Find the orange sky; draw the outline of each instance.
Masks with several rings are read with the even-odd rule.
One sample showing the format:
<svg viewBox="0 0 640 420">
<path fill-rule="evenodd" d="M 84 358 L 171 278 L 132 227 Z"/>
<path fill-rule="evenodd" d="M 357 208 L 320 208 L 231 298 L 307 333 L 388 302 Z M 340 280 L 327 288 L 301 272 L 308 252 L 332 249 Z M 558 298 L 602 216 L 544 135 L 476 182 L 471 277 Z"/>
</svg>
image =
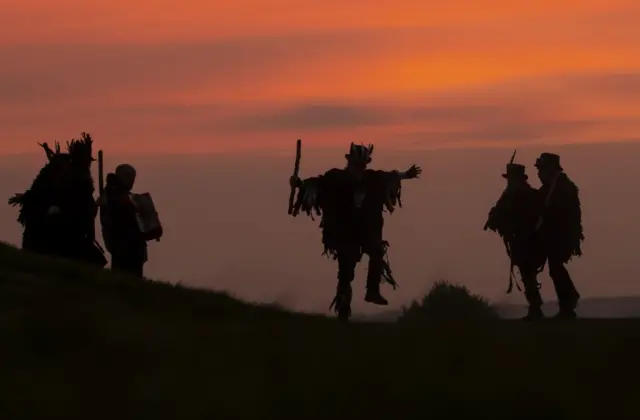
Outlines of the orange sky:
<svg viewBox="0 0 640 420">
<path fill-rule="evenodd" d="M 69 138 L 83 130 L 94 134 L 101 147 L 113 152 L 190 152 L 289 147 L 294 138 L 302 137 L 308 145 L 340 144 L 351 140 L 380 142 L 397 147 L 452 147 L 514 143 L 563 143 L 637 140 L 640 125 L 640 4 L 636 1 L 586 0 L 578 1 L 452 0 L 445 2 L 397 0 L 304 0 L 236 0 L 225 3 L 200 0 L 67 0 L 59 4 L 46 0 L 0 0 L 0 154 L 35 151 L 35 141 Z"/>
</svg>

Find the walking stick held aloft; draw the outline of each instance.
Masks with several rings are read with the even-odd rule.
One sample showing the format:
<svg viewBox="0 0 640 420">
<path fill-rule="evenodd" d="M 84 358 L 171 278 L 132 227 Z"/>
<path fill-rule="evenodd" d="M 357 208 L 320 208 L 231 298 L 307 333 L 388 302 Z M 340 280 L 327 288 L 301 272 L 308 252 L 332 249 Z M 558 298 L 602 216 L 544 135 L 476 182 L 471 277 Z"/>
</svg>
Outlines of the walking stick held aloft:
<svg viewBox="0 0 640 420">
<path fill-rule="evenodd" d="M 296 155 L 293 173 L 293 177 L 298 177 L 301 157 L 301 139 L 298 139 L 296 143 Z M 293 210 L 295 195 L 296 186 L 290 186 L 290 193 L 288 205 L 288 213 L 290 216 L 293 212 Z"/>
<path fill-rule="evenodd" d="M 99 193 L 99 197 L 102 197 L 104 190 L 104 158 L 103 151 L 99 149 L 98 154 L 98 179 Z"/>
</svg>

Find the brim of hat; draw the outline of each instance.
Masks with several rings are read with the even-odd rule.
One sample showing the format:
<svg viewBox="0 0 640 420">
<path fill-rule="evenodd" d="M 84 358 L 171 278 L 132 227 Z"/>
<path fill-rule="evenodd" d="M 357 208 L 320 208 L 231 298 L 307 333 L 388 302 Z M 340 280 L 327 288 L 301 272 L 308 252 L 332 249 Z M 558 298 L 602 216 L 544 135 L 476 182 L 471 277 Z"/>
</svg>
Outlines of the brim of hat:
<svg viewBox="0 0 640 420">
<path fill-rule="evenodd" d="M 562 171 L 563 170 L 562 166 L 558 165 L 548 165 L 536 163 L 535 165 L 534 163 L 534 167 L 539 168 L 550 168 L 557 169 Z"/>
<path fill-rule="evenodd" d="M 506 179 L 510 177 L 509 176 L 508 174 L 502 174 L 502 177 Z M 524 179 L 528 179 L 528 175 L 521 175 L 523 176 L 519 176 L 522 177 Z"/>
<path fill-rule="evenodd" d="M 351 155 L 349 154 L 345 154 L 345 157 L 347 160 L 351 160 Z M 367 163 L 371 163 L 372 159 L 373 158 L 369 157 L 366 162 Z"/>
</svg>

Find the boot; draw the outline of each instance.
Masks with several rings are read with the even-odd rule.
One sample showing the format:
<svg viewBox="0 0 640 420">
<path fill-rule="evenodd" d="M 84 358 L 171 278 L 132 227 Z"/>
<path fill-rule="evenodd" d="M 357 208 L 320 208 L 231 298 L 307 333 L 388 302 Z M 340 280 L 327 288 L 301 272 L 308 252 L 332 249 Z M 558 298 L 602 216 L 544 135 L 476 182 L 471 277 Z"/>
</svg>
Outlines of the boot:
<svg viewBox="0 0 640 420">
<path fill-rule="evenodd" d="M 337 317 L 339 321 L 347 322 L 350 320 L 351 314 L 351 310 L 350 305 L 346 304 L 341 306 L 340 307 L 337 311 Z"/>
<path fill-rule="evenodd" d="M 563 321 L 568 320 L 573 320 L 577 318 L 577 314 L 574 310 L 566 309 L 562 309 L 558 311 L 558 312 L 553 318 L 553 320 Z"/>
<path fill-rule="evenodd" d="M 352 292 L 350 284 L 342 285 L 339 284 L 337 290 L 336 295 L 333 300 L 330 308 L 333 307 L 337 315 L 339 320 L 346 321 L 350 320 L 351 314 L 351 308 Z"/>
<path fill-rule="evenodd" d="M 576 310 L 580 297 L 579 293 L 575 290 L 570 296 L 570 297 L 560 302 L 559 303 L 559 310 L 553 319 L 558 320 L 572 320 L 577 318 Z"/>
<path fill-rule="evenodd" d="M 379 288 L 367 288 L 367 291 L 365 295 L 365 301 L 369 303 L 372 303 L 378 305 L 384 306 L 388 305 L 388 301 L 380 294 Z"/>
<path fill-rule="evenodd" d="M 382 250 L 379 250 L 369 255 L 369 264 L 367 278 L 367 288 L 365 296 L 365 301 L 374 304 L 384 306 L 388 305 L 388 301 L 380 294 L 380 284 L 382 279 L 383 265 L 383 254 Z"/>
<path fill-rule="evenodd" d="M 540 306 L 529 306 L 527 314 L 522 319 L 522 320 L 527 321 L 538 321 L 544 319 L 544 314 Z"/>
<path fill-rule="evenodd" d="M 557 314 L 552 318 L 555 320 L 573 320 L 577 318 L 577 314 L 575 311 L 575 309 L 570 306 L 565 306 L 561 305 L 559 310 Z"/>
<path fill-rule="evenodd" d="M 536 321 L 544 319 L 544 314 L 541 308 L 543 303 L 536 279 L 532 276 L 533 277 L 523 277 L 523 282 L 525 285 L 525 296 L 527 300 L 528 306 L 528 311 L 526 316 L 521 319 L 528 321 Z"/>
<path fill-rule="evenodd" d="M 558 313 L 554 317 L 555 320 L 571 320 L 577 318 L 576 309 L 580 298 L 580 294 L 576 289 L 571 277 L 563 263 L 560 261 L 553 261 L 549 260 L 549 274 L 553 281 L 558 299 L 559 309 Z"/>
</svg>

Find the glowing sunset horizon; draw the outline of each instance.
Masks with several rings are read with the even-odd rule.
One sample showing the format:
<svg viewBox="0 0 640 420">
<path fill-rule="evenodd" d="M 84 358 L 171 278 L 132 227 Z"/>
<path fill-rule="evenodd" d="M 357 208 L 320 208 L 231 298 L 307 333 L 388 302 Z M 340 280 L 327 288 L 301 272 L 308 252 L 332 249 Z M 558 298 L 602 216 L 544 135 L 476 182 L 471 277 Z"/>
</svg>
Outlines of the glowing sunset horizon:
<svg viewBox="0 0 640 420">
<path fill-rule="evenodd" d="M 527 3 L 497 0 L 470 2 L 353 1 L 348 3 L 334 1 L 238 0 L 219 5 L 197 0 L 147 2 L 140 0 L 83 2 L 72 0 L 58 5 L 42 0 L 4 0 L 0 26 L 0 105 L 2 128 L 0 154 L 32 152 L 36 141 L 68 139 L 82 131 L 92 132 L 100 146 L 114 153 L 191 153 L 249 149 L 288 149 L 296 138 L 303 138 L 308 146 L 341 145 L 348 141 L 377 142 L 400 148 L 451 148 L 505 145 L 621 142 L 637 141 L 640 125 L 640 28 L 635 23 L 640 7 L 636 2 L 594 0 Z"/>
</svg>

